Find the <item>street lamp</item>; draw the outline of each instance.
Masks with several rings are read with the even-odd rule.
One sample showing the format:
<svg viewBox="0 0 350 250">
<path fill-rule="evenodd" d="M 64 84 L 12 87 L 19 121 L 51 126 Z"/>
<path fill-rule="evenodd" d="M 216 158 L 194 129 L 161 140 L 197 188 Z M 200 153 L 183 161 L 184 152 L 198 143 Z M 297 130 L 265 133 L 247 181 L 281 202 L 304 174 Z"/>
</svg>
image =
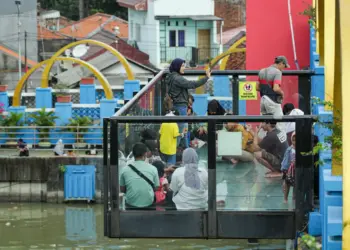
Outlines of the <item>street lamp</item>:
<svg viewBox="0 0 350 250">
<path fill-rule="evenodd" d="M 21 71 L 22 69 L 21 64 L 22 66 L 21 61 L 21 46 L 20 41 L 21 43 L 20 38 L 20 25 L 21 27 L 20 19 L 20 14 L 21 0 L 15 0 L 15 3 L 17 7 L 18 13 L 18 56 L 19 54 L 18 62 L 19 78 L 20 81 L 21 77 Z"/>
</svg>

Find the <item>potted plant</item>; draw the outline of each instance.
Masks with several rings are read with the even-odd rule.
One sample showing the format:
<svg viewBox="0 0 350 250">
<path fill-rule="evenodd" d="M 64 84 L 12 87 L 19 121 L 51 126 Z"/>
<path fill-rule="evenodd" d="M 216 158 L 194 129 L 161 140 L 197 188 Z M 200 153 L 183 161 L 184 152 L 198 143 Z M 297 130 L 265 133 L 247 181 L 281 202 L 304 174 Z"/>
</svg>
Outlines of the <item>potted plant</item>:
<svg viewBox="0 0 350 250">
<path fill-rule="evenodd" d="M 85 132 L 86 133 L 89 129 L 88 127 L 93 125 L 93 122 L 89 117 L 85 116 L 83 117 L 78 117 L 74 119 L 70 119 L 68 124 L 67 125 L 67 130 L 76 134 L 76 139 L 75 148 L 84 148 L 88 145 L 87 144 L 84 139 Z"/>
<path fill-rule="evenodd" d="M 38 129 L 40 141 L 39 142 L 39 147 L 43 147 L 48 148 L 46 147 L 51 147 L 51 142 L 50 144 L 49 137 L 50 127 L 55 126 L 55 120 L 59 118 L 55 115 L 54 111 L 46 111 L 44 107 L 42 109 L 35 113 L 29 115 L 33 120 L 33 124 L 39 127 Z"/>
<path fill-rule="evenodd" d="M 80 84 L 83 85 L 90 85 L 95 83 L 95 78 L 93 77 L 85 77 L 81 79 Z"/>
<path fill-rule="evenodd" d="M 18 131 L 21 129 L 19 128 L 10 128 L 13 127 L 18 127 L 23 126 L 24 122 L 23 121 L 23 113 L 15 113 L 11 112 L 7 114 L 9 115 L 3 117 L 1 124 L 4 128 L 4 132 L 7 134 L 7 138 L 9 138 L 9 141 L 6 142 L 7 145 L 13 146 L 17 145 L 17 141 Z"/>
<path fill-rule="evenodd" d="M 64 83 L 59 83 L 55 85 L 54 84 L 55 93 L 57 100 L 57 102 L 62 103 L 67 103 L 71 102 L 71 94 L 68 90 L 70 89 L 68 85 Z"/>
</svg>

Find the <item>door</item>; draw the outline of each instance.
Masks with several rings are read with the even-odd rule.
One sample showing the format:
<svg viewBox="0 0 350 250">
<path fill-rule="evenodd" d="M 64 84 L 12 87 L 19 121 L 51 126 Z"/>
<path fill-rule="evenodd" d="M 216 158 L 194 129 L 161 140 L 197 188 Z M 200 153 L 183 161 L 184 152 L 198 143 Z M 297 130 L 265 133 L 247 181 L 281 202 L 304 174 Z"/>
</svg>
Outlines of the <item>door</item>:
<svg viewBox="0 0 350 250">
<path fill-rule="evenodd" d="M 202 63 L 206 63 L 207 60 L 211 58 L 210 47 L 210 29 L 205 29 L 201 30 L 198 30 L 198 52 L 199 62 Z"/>
</svg>

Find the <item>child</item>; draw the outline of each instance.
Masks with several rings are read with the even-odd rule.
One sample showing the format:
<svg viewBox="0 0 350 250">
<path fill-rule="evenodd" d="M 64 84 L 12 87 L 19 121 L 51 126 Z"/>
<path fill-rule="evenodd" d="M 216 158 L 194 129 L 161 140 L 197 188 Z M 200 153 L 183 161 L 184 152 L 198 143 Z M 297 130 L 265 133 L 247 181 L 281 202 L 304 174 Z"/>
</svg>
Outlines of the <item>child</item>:
<svg viewBox="0 0 350 250">
<path fill-rule="evenodd" d="M 169 183 L 166 177 L 165 172 L 165 164 L 161 161 L 154 161 L 153 164 L 157 169 L 158 173 L 160 186 L 158 188 L 155 192 L 156 200 L 156 204 L 161 205 L 159 204 L 164 204 L 166 201 L 166 197 L 167 193 L 169 190 Z"/>
<path fill-rule="evenodd" d="M 288 203 L 288 199 L 289 191 L 291 186 L 294 187 L 294 183 L 295 171 L 295 147 L 296 141 L 295 132 L 293 132 L 291 136 L 291 140 L 292 146 L 288 147 L 284 155 L 284 157 L 281 166 L 282 164 L 281 170 L 283 174 L 283 181 L 284 179 L 283 185 L 284 199 L 284 203 Z M 293 200 L 295 200 L 295 195 L 294 188 L 293 189 Z"/>
<path fill-rule="evenodd" d="M 181 136 L 182 137 L 183 137 L 183 133 L 179 134 L 179 128 L 177 123 L 162 123 L 160 129 L 159 134 L 160 132 L 160 149 L 162 160 L 168 164 L 166 165 L 175 165 L 176 163 L 177 142 L 177 138 Z M 175 114 L 171 111 L 165 116 L 174 116 Z"/>
</svg>

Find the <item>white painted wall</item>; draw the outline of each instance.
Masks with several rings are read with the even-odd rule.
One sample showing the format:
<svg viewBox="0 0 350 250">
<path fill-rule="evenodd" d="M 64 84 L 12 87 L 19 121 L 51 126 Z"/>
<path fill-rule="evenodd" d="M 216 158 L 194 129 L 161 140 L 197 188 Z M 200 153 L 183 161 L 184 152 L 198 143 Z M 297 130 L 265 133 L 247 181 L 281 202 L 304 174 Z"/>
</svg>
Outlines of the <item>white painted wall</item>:
<svg viewBox="0 0 350 250">
<path fill-rule="evenodd" d="M 160 64 L 160 59 L 159 28 L 159 21 L 154 19 L 154 4 L 153 0 L 150 0 L 148 4 L 148 11 L 135 11 L 130 8 L 128 12 L 129 22 L 129 40 L 133 40 L 136 41 L 138 46 L 140 50 L 148 54 L 149 54 L 151 63 L 157 66 Z M 140 39 L 137 39 L 137 25 L 140 25 Z"/>
<path fill-rule="evenodd" d="M 148 0 L 149 6 L 150 8 L 150 3 L 154 4 L 154 14 L 157 15 L 182 15 L 180 16 L 189 15 L 214 15 L 214 0 Z"/>
</svg>

